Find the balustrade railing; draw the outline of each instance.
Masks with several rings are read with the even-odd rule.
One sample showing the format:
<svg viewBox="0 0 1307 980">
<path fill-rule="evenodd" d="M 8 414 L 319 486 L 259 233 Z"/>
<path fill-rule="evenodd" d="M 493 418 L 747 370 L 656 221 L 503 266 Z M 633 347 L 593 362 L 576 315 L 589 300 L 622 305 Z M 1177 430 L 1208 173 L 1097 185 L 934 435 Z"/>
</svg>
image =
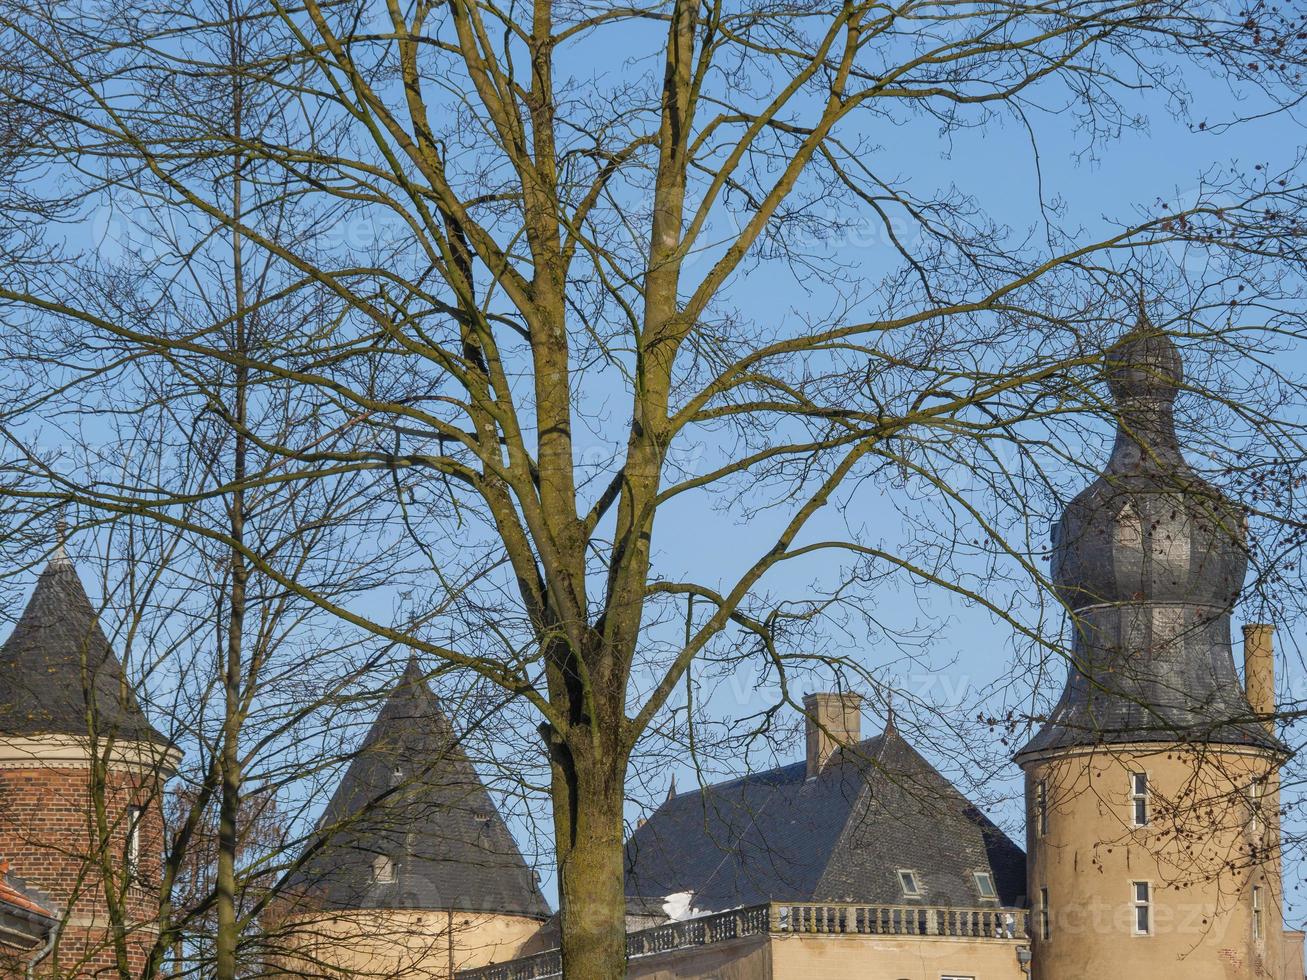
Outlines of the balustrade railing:
<svg viewBox="0 0 1307 980">
<path fill-rule="evenodd" d="M 774 903 L 769 906 L 771 931 L 781 933 L 816 934 L 825 933 L 1008 939 L 1026 938 L 1029 912 L 1015 909 L 938 907 L 898 905 L 884 906 L 814 903 Z"/>
<path fill-rule="evenodd" d="M 813 903 L 771 903 L 660 925 L 630 933 L 626 940 L 627 957 L 632 958 L 703 946 L 761 934 L 796 935 L 840 934 L 845 935 L 923 936 L 1002 940 L 1024 940 L 1028 934 L 1028 911 L 1015 909 Z M 456 974 L 458 980 L 543 980 L 561 975 L 560 951 L 553 950 Z"/>
</svg>

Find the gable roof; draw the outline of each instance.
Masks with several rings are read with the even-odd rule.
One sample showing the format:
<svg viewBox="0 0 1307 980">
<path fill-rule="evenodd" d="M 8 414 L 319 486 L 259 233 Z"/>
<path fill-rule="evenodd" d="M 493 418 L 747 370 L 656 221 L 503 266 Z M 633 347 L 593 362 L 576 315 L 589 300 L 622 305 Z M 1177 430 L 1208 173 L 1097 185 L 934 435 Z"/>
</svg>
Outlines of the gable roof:
<svg viewBox="0 0 1307 980">
<path fill-rule="evenodd" d="M 386 909 L 461 910 L 547 918 L 550 910 L 503 819 L 463 749 L 452 725 L 412 660 L 383 707 L 319 821 L 309 845 L 311 852 L 286 883 L 287 891 L 316 906 L 338 909 Z M 389 860 L 394 880 L 377 880 L 377 860 Z"/>
<path fill-rule="evenodd" d="M 807 780 L 805 763 L 795 763 L 671 798 L 628 841 L 626 857 L 627 896 L 656 897 L 689 890 L 695 907 L 711 912 L 770 901 L 820 901 L 877 904 L 906 904 L 897 871 L 915 871 L 924 904 L 972 907 L 983 904 L 973 873 L 991 873 L 1001 905 L 1020 905 L 1025 893 L 1025 854 L 892 729 L 841 751 L 816 777 Z"/>
<path fill-rule="evenodd" d="M 13 875 L 9 869 L 9 861 L 0 859 L 0 903 L 13 911 L 29 914 L 35 918 L 54 922 L 56 916 L 49 906 L 47 898 L 29 887 L 24 880 Z"/>
<path fill-rule="evenodd" d="M 45 942 L 57 924 L 57 918 L 46 897 L 27 886 L 25 882 L 10 873 L 7 860 L 0 860 L 0 946 L 18 947 L 27 950 L 33 949 Z"/>
<path fill-rule="evenodd" d="M 59 550 L 41 574 L 23 614 L 0 651 L 0 735 L 21 736 L 60 734 L 86 737 L 94 730 L 96 736 L 166 745 L 168 741 L 151 727 L 99 622 L 99 618 L 71 561 Z"/>
</svg>

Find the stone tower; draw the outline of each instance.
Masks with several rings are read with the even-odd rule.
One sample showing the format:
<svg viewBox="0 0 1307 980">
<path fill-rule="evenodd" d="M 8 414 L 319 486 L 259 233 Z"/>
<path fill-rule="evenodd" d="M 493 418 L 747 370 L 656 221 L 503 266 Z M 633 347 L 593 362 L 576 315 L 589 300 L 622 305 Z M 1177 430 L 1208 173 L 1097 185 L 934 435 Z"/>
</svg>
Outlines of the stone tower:
<svg viewBox="0 0 1307 980">
<path fill-rule="evenodd" d="M 163 849 L 162 785 L 178 758 L 178 751 L 148 723 L 71 561 L 59 549 L 39 578 L 28 605 L 0 653 L 0 855 L 32 887 L 46 897 L 58 921 L 54 943 L 35 971 L 37 976 L 92 977 L 113 969 L 122 954 L 135 973 L 157 937 L 158 893 Z M 123 929 L 111 928 L 117 918 Z"/>
<path fill-rule="evenodd" d="M 292 976 L 446 980 L 457 970 L 512 959 L 551 913 L 537 883 L 453 727 L 412 660 L 385 703 L 326 808 L 296 870 L 283 885 L 282 966 Z"/>
<path fill-rule="evenodd" d="M 1120 421 L 1114 449 L 1102 475 L 1071 502 L 1053 532 L 1053 578 L 1073 624 L 1072 662 L 1065 690 L 1046 724 L 1016 756 L 1026 775 L 1029 870 L 1035 980 L 1079 980 L 1087 975 L 1106 977 L 1182 976 L 1189 980 L 1302 977 L 1285 965 L 1278 849 L 1278 772 L 1286 750 L 1250 705 L 1235 670 L 1230 635 L 1231 612 L 1247 568 L 1242 511 L 1187 466 L 1174 431 L 1173 404 L 1183 379 L 1179 352 L 1168 336 L 1144 320 L 1107 355 L 1107 379 Z"/>
</svg>

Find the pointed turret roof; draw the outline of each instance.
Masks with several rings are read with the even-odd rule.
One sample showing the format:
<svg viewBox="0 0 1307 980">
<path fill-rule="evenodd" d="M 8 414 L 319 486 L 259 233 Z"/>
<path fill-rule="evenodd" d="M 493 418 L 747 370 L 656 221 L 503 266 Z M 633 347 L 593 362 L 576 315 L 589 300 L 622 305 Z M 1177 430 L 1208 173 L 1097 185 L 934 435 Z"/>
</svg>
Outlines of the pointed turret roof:
<svg viewBox="0 0 1307 980">
<path fill-rule="evenodd" d="M 167 740 L 151 727 L 99 622 L 99 618 L 72 563 L 60 546 L 39 578 L 23 614 L 0 652 L 0 736 L 73 735 L 167 744 Z"/>
<path fill-rule="evenodd" d="M 506 824 L 464 750 L 453 726 L 413 660 L 383 707 L 322 816 L 310 842 L 311 853 L 285 886 L 313 906 L 337 909 L 387 909 L 458 910 L 547 918 L 550 909 Z"/>
</svg>

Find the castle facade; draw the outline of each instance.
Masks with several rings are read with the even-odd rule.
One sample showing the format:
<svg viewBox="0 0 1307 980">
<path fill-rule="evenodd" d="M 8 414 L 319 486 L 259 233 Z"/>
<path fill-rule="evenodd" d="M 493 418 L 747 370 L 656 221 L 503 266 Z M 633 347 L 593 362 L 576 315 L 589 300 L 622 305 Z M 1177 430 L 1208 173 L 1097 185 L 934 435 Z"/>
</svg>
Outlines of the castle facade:
<svg viewBox="0 0 1307 980">
<path fill-rule="evenodd" d="M 1274 731 L 1273 630 L 1264 624 L 1244 627 L 1242 680 L 1235 666 L 1230 617 L 1247 569 L 1243 512 L 1189 467 L 1176 436 L 1172 406 L 1184 380 L 1178 351 L 1167 336 L 1143 321 L 1110 352 L 1108 380 L 1121 424 L 1103 473 L 1068 505 L 1054 531 L 1052 577 L 1073 627 L 1068 679 L 1059 703 L 1014 760 L 1025 776 L 1026 834 L 1024 851 L 937 771 L 888 720 L 882 732 L 863 739 L 861 702 L 850 692 L 817 693 L 806 698 L 807 748 L 803 761 L 670 796 L 632 833 L 625 850 L 630 976 L 647 980 L 1061 980 L 1180 977 L 1186 980 L 1303 980 L 1303 934 L 1284 929 L 1278 777 L 1289 751 Z M 283 947 L 267 970 L 288 977 L 410 977 L 430 980 L 533 980 L 560 975 L 555 916 L 457 734 L 414 663 L 409 664 L 346 773 L 284 889 L 277 920 Z M 0 856 L 12 863 L 0 889 L 0 966 L 7 976 L 86 976 L 125 964 L 136 970 L 153 934 L 163 830 L 158 799 L 178 752 L 146 722 L 68 559 L 56 554 L 0 656 Z"/>
</svg>

